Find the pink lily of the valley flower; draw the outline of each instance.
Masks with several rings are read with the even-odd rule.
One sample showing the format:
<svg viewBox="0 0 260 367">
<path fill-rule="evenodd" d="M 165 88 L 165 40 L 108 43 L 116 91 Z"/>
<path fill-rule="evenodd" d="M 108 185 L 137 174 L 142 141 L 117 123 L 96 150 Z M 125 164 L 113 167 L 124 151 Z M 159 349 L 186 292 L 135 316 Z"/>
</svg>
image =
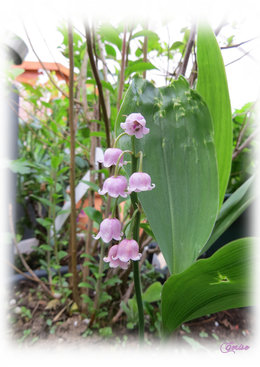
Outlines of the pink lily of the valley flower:
<svg viewBox="0 0 260 367">
<path fill-rule="evenodd" d="M 95 236 L 92 238 L 97 239 L 101 238 L 105 243 L 109 243 L 112 239 L 119 241 L 121 240 L 121 236 L 123 235 L 123 232 L 121 232 L 122 226 L 121 222 L 118 219 L 114 218 L 106 218 L 101 222 L 100 227 L 99 233 Z"/>
<path fill-rule="evenodd" d="M 131 113 L 126 119 L 125 123 L 121 123 L 120 125 L 123 130 L 129 135 L 133 135 L 138 139 L 142 138 L 144 135 L 149 133 L 150 129 L 145 127 L 146 123 L 146 121 L 144 117 L 139 113 Z"/>
<path fill-rule="evenodd" d="M 148 191 L 153 189 L 155 186 L 155 184 L 151 184 L 151 177 L 147 173 L 141 172 L 136 172 L 132 174 L 129 179 L 129 188 L 128 186 L 129 193 L 134 192 Z"/>
<path fill-rule="evenodd" d="M 113 245 L 110 249 L 108 253 L 108 256 L 103 258 L 104 262 L 108 262 L 110 267 L 113 268 L 119 267 L 123 269 L 127 269 L 128 265 L 128 261 L 126 262 L 124 262 L 119 259 L 115 259 L 115 257 L 117 254 L 118 249 L 118 245 Z"/>
<path fill-rule="evenodd" d="M 103 160 L 100 160 L 98 161 L 104 165 L 104 167 L 109 167 L 113 165 L 116 165 L 120 155 L 122 154 L 122 150 L 118 148 L 109 148 L 104 152 L 104 156 Z M 127 163 L 123 161 L 123 156 L 122 156 L 119 163 L 119 166 L 122 167 L 122 166 Z"/>
<path fill-rule="evenodd" d="M 118 245 L 117 251 L 115 255 L 112 256 L 113 260 L 119 260 L 125 262 L 129 261 L 130 260 L 136 261 L 140 260 L 140 259 L 142 255 L 143 254 L 139 253 L 139 248 L 138 244 L 135 240 L 131 239 L 123 239 Z"/>
<path fill-rule="evenodd" d="M 101 195 L 108 193 L 109 196 L 116 198 L 119 196 L 121 196 L 125 198 L 127 197 L 127 193 L 126 191 L 128 183 L 126 178 L 123 176 L 112 176 L 105 180 L 102 190 L 97 191 Z"/>
</svg>

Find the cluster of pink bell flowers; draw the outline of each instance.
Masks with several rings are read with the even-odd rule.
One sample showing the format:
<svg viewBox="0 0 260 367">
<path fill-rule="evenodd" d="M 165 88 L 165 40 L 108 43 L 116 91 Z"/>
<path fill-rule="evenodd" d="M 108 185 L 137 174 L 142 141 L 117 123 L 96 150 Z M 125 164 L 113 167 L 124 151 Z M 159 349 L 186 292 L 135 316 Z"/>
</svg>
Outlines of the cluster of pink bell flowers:
<svg viewBox="0 0 260 367">
<path fill-rule="evenodd" d="M 122 197 L 125 198 L 133 192 L 139 192 L 152 190 L 156 185 L 151 184 L 151 177 L 139 168 L 139 172 L 133 172 L 128 181 L 126 177 L 118 174 L 120 168 L 127 164 L 123 158 L 124 154 L 130 151 L 123 151 L 115 147 L 109 148 L 105 151 L 103 160 L 99 162 L 106 167 L 115 166 L 115 172 L 113 176 L 106 179 L 104 182 L 102 190 L 99 190 L 99 194 L 103 195 L 107 194 L 114 198 Z M 117 245 L 111 246 L 108 252 L 108 256 L 103 258 L 104 261 L 108 263 L 111 268 L 119 267 L 123 269 L 127 269 L 130 260 L 139 261 L 142 255 L 139 251 L 139 245 L 134 239 L 130 238 L 121 239 L 125 235 L 122 231 L 122 223 L 116 218 L 110 217 L 103 220 L 100 225 L 99 233 L 93 238 L 97 239 L 101 238 L 103 242 L 108 243 L 113 240 L 120 241 Z M 124 131 L 122 135 L 126 134 L 130 136 L 134 136 L 138 139 L 140 139 L 150 131 L 146 126 L 146 119 L 139 113 L 133 113 L 126 117 L 125 123 L 119 124 Z"/>
</svg>

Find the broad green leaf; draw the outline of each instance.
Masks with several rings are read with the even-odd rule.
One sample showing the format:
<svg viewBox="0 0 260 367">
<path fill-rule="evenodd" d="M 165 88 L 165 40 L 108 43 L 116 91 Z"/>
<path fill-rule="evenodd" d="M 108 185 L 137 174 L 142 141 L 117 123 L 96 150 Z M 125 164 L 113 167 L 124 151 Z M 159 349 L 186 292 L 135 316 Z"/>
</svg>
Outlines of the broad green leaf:
<svg viewBox="0 0 260 367">
<path fill-rule="evenodd" d="M 153 64 L 149 62 L 145 62 L 141 60 L 136 60 L 138 61 L 131 62 L 127 68 L 126 66 L 125 72 L 125 76 L 126 78 L 130 76 L 132 73 L 137 72 L 142 72 L 148 70 L 157 69 Z"/>
<path fill-rule="evenodd" d="M 244 238 L 232 242 L 224 246 L 209 258 L 199 260 L 183 272 L 177 275 L 173 275 L 165 282 L 162 292 L 162 315 L 163 327 L 166 334 L 173 331 L 184 322 L 212 313 L 233 308 L 250 306 L 252 303 L 252 291 L 250 282 L 251 278 L 250 270 L 252 269 L 253 261 L 252 250 L 253 238 Z"/>
<path fill-rule="evenodd" d="M 189 88 L 187 81 L 182 77 L 169 86 L 157 89 L 150 83 L 139 78 L 135 78 L 127 92 L 116 122 L 116 135 L 122 132 L 119 123 L 125 121 L 125 115 L 135 112 L 140 112 L 145 118 L 150 132 L 141 139 L 135 139 L 136 151 L 142 150 L 144 152 L 143 171 L 149 173 L 153 182 L 156 186 L 154 190 L 138 194 L 140 200 L 152 230 L 171 272 L 176 273 L 183 271 L 195 260 L 208 239 L 213 228 L 218 210 L 218 181 L 217 168 L 213 136 L 213 127 L 209 112 L 205 103 L 197 93 Z M 130 137 L 124 135 L 119 141 L 120 149 L 132 149 Z M 126 170 L 128 175 L 131 171 L 127 165 Z M 126 161 L 131 158 L 126 156 Z"/>
<path fill-rule="evenodd" d="M 229 179 L 231 169 L 232 157 L 232 117 L 229 94 L 224 64 L 219 46 L 212 30 L 207 24 L 199 24 L 198 30 L 197 47 L 198 79 L 197 86 L 197 90 L 207 104 L 211 115 L 214 127 L 214 136 L 217 158 L 219 181 L 219 208 L 221 207 Z"/>
<path fill-rule="evenodd" d="M 208 250 L 211 246 L 231 225 L 248 207 L 252 203 L 256 196 L 256 192 L 253 189 L 254 177 L 251 177 L 232 194 L 223 204 L 220 211 L 212 233 L 208 241 L 204 247 L 201 251 L 201 254 Z"/>
</svg>

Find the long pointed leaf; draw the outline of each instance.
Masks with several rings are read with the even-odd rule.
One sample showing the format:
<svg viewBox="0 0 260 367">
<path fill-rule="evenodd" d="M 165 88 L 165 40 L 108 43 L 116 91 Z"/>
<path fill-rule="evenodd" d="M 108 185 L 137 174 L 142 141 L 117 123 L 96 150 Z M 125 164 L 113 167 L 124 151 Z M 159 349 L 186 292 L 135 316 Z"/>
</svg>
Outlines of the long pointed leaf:
<svg viewBox="0 0 260 367">
<path fill-rule="evenodd" d="M 197 90 L 206 102 L 212 117 L 214 128 L 214 137 L 217 157 L 219 181 L 219 208 L 221 207 L 227 186 L 230 174 L 232 159 L 232 117 L 229 94 L 226 76 L 225 69 L 220 49 L 212 29 L 206 24 L 200 24 L 198 28 L 197 49 L 198 77 Z"/>
<path fill-rule="evenodd" d="M 201 254 L 208 250 L 211 246 L 231 225 L 249 206 L 252 203 L 256 196 L 256 192 L 253 189 L 254 177 L 251 177 L 232 194 L 223 204 L 220 211 L 212 233 L 208 241 L 202 250 L 201 249 Z"/>
<path fill-rule="evenodd" d="M 251 306 L 253 299 L 250 279 L 253 262 L 252 249 L 253 238 L 244 238 L 232 242 L 226 245 L 210 257 L 211 258 L 199 260 L 189 268 L 181 274 L 173 275 L 165 282 L 162 292 L 162 316 L 163 326 L 166 333 L 170 333 L 176 329 L 181 323 L 209 314 L 232 308 Z"/>
</svg>

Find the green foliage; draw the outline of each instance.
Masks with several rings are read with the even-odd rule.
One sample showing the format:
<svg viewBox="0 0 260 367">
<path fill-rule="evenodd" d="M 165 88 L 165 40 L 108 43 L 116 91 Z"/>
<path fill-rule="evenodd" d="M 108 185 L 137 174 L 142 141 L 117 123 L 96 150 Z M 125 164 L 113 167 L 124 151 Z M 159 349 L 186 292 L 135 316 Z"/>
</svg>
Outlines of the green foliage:
<svg viewBox="0 0 260 367">
<path fill-rule="evenodd" d="M 209 258 L 205 259 L 199 260 L 183 272 L 179 274 L 173 275 L 165 282 L 162 292 L 162 315 L 163 325 L 165 333 L 170 333 L 176 329 L 181 323 L 212 313 L 232 308 L 243 307 L 251 305 L 253 301 L 252 297 L 253 293 L 251 281 L 253 239 L 249 238 L 245 238 L 231 242 L 220 249 Z"/>
<path fill-rule="evenodd" d="M 201 254 L 208 250 L 211 246 L 231 225 L 249 206 L 256 198 L 257 194 L 253 187 L 255 179 L 254 177 L 251 177 L 232 194 L 223 204 L 219 213 L 212 233 L 208 241 L 204 247 L 201 251 Z"/>
<path fill-rule="evenodd" d="M 143 168 L 144 172 L 149 172 L 156 188 L 148 193 L 140 193 L 138 196 L 155 237 L 162 251 L 171 273 L 177 273 L 182 271 L 194 262 L 205 244 L 213 228 L 218 210 L 218 183 L 217 168 L 213 138 L 213 128 L 211 120 L 206 104 L 196 92 L 190 89 L 185 79 L 181 78 L 170 86 L 156 89 L 151 83 L 135 78 L 128 90 L 120 110 L 116 124 L 116 134 L 121 133 L 120 122 L 124 121 L 124 116 L 134 111 L 140 112 L 146 119 L 150 132 L 136 143 L 136 151 L 144 151 Z M 131 149 L 131 138 L 123 136 L 118 143 L 122 149 Z"/>
<path fill-rule="evenodd" d="M 249 177 L 253 175 L 257 168 L 257 159 L 252 149 L 256 146 L 255 139 L 253 139 L 250 145 L 245 148 L 237 157 L 232 160 L 232 164 L 230 177 L 227 192 L 232 193 L 246 181 Z M 233 117 L 233 151 L 247 140 L 256 128 L 256 120 L 254 104 L 252 103 L 247 103 L 242 108 L 234 110 Z"/>
<path fill-rule="evenodd" d="M 144 306 L 144 310 L 145 314 L 150 318 L 148 324 L 149 328 L 152 332 L 156 330 L 159 335 L 161 331 L 161 314 L 158 308 L 157 302 L 159 302 L 161 298 L 161 293 L 162 287 L 161 283 L 157 281 L 151 284 L 142 295 L 143 302 Z M 134 329 L 138 322 L 138 311 L 136 299 L 134 296 L 133 298 L 128 300 L 127 304 L 123 301 L 121 301 L 120 306 L 126 315 L 127 317 L 127 322 L 126 327 L 129 329 Z"/>
<path fill-rule="evenodd" d="M 199 24 L 198 30 L 197 49 L 198 75 L 197 90 L 204 99 L 209 109 L 212 118 L 214 129 L 214 139 L 217 158 L 218 169 L 219 195 L 219 208 L 221 207 L 226 190 L 231 170 L 232 152 L 232 123 L 231 108 L 224 64 L 220 50 L 213 31 L 207 24 Z"/>
</svg>

